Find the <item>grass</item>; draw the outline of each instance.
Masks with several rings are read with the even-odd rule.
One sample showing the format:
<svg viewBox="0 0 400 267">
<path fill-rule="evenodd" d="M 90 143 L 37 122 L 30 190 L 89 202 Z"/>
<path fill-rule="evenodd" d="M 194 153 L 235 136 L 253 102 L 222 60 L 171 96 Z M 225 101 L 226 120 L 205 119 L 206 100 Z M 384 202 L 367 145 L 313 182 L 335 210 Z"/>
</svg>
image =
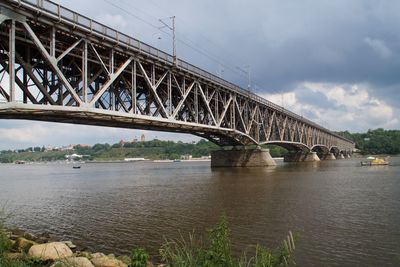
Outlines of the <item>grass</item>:
<svg viewBox="0 0 400 267">
<path fill-rule="evenodd" d="M 144 249 L 140 248 L 137 248 L 132 250 L 130 260 L 131 258 L 131 267 L 146 267 L 150 258 L 149 255 Z"/>
<path fill-rule="evenodd" d="M 277 267 L 295 265 L 292 254 L 295 248 L 293 236 L 290 231 L 288 237 L 282 242 L 281 246 L 273 250 L 267 248 L 260 245 L 256 245 L 252 253 L 247 249 L 242 252 L 240 257 L 235 257 L 232 252 L 230 238 L 230 232 L 226 216 L 222 216 L 219 222 L 214 228 L 210 230 L 206 242 L 202 241 L 201 236 L 191 233 L 187 239 L 182 236 L 178 239 L 171 240 L 167 240 L 160 250 L 160 254 L 162 258 L 167 264 L 167 266 L 176 267 L 193 267 L 197 266 L 206 267 Z"/>
</svg>

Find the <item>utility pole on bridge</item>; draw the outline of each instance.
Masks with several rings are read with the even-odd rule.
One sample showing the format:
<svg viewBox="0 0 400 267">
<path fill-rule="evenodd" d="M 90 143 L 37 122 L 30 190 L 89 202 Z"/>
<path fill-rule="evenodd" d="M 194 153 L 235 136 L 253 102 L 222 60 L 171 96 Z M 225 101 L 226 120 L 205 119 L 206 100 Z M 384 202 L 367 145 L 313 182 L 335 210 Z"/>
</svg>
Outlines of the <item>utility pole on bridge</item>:
<svg viewBox="0 0 400 267">
<path fill-rule="evenodd" d="M 159 29 L 167 28 L 171 30 L 173 34 L 172 38 L 173 40 L 173 58 L 175 65 L 177 64 L 176 47 L 176 33 L 175 20 L 175 16 L 171 16 L 173 17 L 163 18 L 165 19 L 159 19 L 159 21 L 165 26 L 160 27 Z M 166 19 L 171 19 L 172 21 L 172 27 L 168 24 L 163 21 Z"/>
</svg>

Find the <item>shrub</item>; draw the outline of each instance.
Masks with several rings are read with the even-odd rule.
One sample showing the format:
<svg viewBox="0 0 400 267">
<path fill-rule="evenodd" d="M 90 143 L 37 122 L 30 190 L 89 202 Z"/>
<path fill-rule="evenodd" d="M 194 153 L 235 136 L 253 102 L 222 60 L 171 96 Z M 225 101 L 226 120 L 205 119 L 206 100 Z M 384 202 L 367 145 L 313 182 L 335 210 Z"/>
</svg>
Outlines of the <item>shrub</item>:
<svg viewBox="0 0 400 267">
<path fill-rule="evenodd" d="M 149 260 L 149 255 L 144 249 L 140 248 L 135 248 L 137 249 L 133 249 L 131 253 L 131 267 L 146 267 Z"/>
<path fill-rule="evenodd" d="M 181 234 L 180 238 L 168 241 L 164 244 L 160 250 L 161 258 L 166 262 L 168 266 L 179 267 L 191 267 L 195 266 L 208 267 L 276 267 L 287 266 L 295 264 L 292 256 L 295 246 L 293 237 L 290 231 L 286 240 L 283 241 L 280 247 L 272 251 L 260 245 L 255 246 L 254 256 L 250 257 L 247 249 L 242 253 L 240 258 L 234 257 L 231 247 L 230 237 L 230 233 L 226 216 L 222 216 L 218 223 L 209 233 L 206 245 L 202 241 L 201 237 L 194 233 L 189 234 L 189 238 L 185 239 Z"/>
</svg>

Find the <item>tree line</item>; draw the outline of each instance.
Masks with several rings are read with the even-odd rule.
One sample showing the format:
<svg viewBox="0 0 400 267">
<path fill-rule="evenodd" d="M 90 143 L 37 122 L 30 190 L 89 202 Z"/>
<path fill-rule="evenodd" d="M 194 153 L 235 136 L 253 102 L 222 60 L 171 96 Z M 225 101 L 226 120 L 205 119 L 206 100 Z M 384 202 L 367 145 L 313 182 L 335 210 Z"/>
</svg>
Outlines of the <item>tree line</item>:
<svg viewBox="0 0 400 267">
<path fill-rule="evenodd" d="M 385 130 L 380 128 L 373 130 L 369 130 L 365 133 L 351 133 L 347 131 L 339 132 L 339 134 L 346 138 L 355 142 L 357 150 L 358 148 L 362 154 L 386 154 L 393 155 L 400 154 L 400 130 Z"/>
<path fill-rule="evenodd" d="M 84 146 L 76 145 L 73 150 L 67 151 L 45 151 L 44 147 L 37 147 L 15 150 L 16 151 L 6 150 L 0 151 L 0 163 L 7 163 L 16 162 L 16 160 L 33 161 L 48 161 L 65 160 L 67 155 L 74 153 L 82 155 L 85 155 L 85 160 L 122 160 L 126 158 L 143 157 L 147 159 L 179 159 L 184 155 L 191 155 L 194 157 L 209 156 L 213 150 L 219 149 L 219 147 L 213 143 L 203 139 L 195 143 L 189 143 L 159 140 L 155 139 L 150 141 L 142 142 L 121 142 L 113 144 L 96 144 L 92 146 Z M 355 142 L 356 148 L 360 150 L 362 154 L 389 154 L 391 155 L 400 154 L 400 130 L 391 130 L 377 129 L 371 130 L 365 133 L 351 133 L 347 131 L 339 132 L 339 134 Z M 273 157 L 281 157 L 287 153 L 287 150 L 278 146 L 266 146 Z"/>
</svg>

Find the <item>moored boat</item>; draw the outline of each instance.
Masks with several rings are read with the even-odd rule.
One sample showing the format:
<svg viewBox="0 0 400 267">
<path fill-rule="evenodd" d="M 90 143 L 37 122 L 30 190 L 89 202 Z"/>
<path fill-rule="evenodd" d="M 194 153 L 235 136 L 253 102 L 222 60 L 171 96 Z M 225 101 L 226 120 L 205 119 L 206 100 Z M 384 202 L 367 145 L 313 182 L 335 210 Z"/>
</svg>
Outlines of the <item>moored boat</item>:
<svg viewBox="0 0 400 267">
<path fill-rule="evenodd" d="M 369 157 L 367 159 L 369 160 L 365 161 L 361 161 L 361 166 L 374 166 L 385 165 L 389 165 L 390 162 L 389 162 L 387 158 L 385 159 L 379 158 Z"/>
</svg>

